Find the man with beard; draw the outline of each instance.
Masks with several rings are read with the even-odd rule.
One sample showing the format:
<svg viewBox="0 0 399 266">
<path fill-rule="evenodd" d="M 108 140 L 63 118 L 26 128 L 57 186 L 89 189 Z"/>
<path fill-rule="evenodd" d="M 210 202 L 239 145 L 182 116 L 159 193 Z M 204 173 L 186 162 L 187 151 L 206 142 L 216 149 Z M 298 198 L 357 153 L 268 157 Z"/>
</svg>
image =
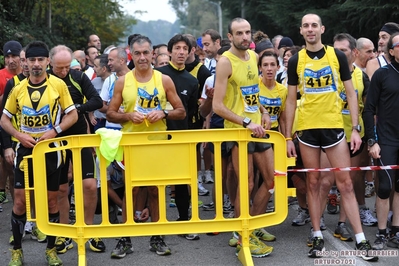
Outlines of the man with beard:
<svg viewBox="0 0 399 266">
<path fill-rule="evenodd" d="M 71 127 L 77 120 L 77 112 L 67 87 L 63 81 L 53 75 L 45 73 L 49 62 L 49 51 L 46 44 L 38 40 L 27 45 L 26 56 L 30 74 L 29 78 L 22 80 L 9 94 L 1 119 L 1 127 L 18 140 L 16 149 L 14 203 L 11 218 L 11 223 L 14 239 L 13 249 L 11 250 L 12 256 L 9 265 L 23 265 L 22 238 L 26 220 L 26 206 L 23 161 L 24 156 L 32 154 L 33 148 L 38 142 L 54 138 L 61 132 Z M 60 151 L 46 153 L 46 168 L 49 223 L 59 223 L 59 208 L 57 200 L 62 163 L 62 155 Z M 48 265 L 53 266 L 62 265 L 62 261 L 57 257 L 55 245 L 55 236 L 47 236 L 47 248 L 45 254 Z M 33 167 L 31 160 L 28 165 L 29 171 L 29 184 L 33 185 Z M 18 120 L 16 129 L 11 120 L 15 115 Z M 61 145 L 57 140 L 49 144 L 53 147 Z M 61 113 L 67 114 L 60 120 Z"/>
<path fill-rule="evenodd" d="M 213 101 L 213 108 L 214 112 L 224 118 L 224 128 L 247 128 L 251 130 L 253 135 L 260 138 L 266 135 L 265 129 L 269 129 L 271 125 L 270 117 L 267 111 L 259 102 L 257 55 L 252 51 L 248 49 L 251 42 L 251 26 L 247 20 L 240 18 L 235 18 L 230 23 L 228 29 L 228 37 L 232 44 L 231 48 L 223 54 L 219 60 L 216 70 L 216 78 Z M 250 196 L 254 185 L 254 162 L 262 175 L 264 181 L 253 198 L 253 203 L 250 209 L 250 214 L 253 216 L 265 213 L 268 201 L 273 192 L 274 186 L 274 166 L 273 152 L 270 144 L 264 143 L 250 142 L 248 145 L 248 187 Z M 252 257 L 264 257 L 272 253 L 273 247 L 267 246 L 256 237 L 255 234 L 250 234 L 250 248 Z M 227 150 L 231 151 L 233 167 L 237 177 L 239 177 L 238 160 L 238 147 L 237 142 L 227 142 Z M 238 181 L 237 194 L 235 202 L 235 217 L 240 217 L 240 185 Z M 238 242 L 236 253 L 240 251 L 242 247 Z"/>
</svg>

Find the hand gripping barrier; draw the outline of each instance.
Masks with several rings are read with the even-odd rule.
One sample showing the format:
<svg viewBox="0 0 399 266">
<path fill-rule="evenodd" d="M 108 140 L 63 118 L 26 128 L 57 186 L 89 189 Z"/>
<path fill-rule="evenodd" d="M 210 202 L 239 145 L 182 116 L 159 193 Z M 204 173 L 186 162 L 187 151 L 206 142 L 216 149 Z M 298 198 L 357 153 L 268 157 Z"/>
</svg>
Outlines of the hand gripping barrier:
<svg viewBox="0 0 399 266">
<path fill-rule="evenodd" d="M 35 146 L 32 155 L 24 158 L 25 167 L 29 157 L 33 160 L 34 187 L 28 188 L 28 175 L 25 171 L 25 176 L 28 220 L 36 220 L 37 225 L 44 234 L 51 235 L 69 237 L 74 239 L 78 246 L 78 262 L 80 266 L 86 265 L 85 244 L 88 239 L 96 237 L 109 238 L 122 237 L 127 235 L 136 236 L 162 235 L 216 232 L 225 232 L 238 231 L 242 237 L 242 248 L 238 256 L 243 265 L 253 265 L 252 259 L 249 248 L 249 235 L 255 229 L 280 224 L 285 220 L 288 214 L 287 196 L 295 196 L 295 189 L 287 189 L 287 179 L 285 175 L 275 175 L 275 211 L 270 213 L 252 217 L 249 213 L 249 203 L 247 175 L 248 170 L 247 157 L 247 142 L 254 141 L 274 143 L 275 171 L 280 172 L 286 172 L 288 166 L 294 166 L 295 160 L 286 157 L 286 140 L 279 132 L 267 131 L 268 138 L 258 139 L 251 137 L 250 131 L 245 129 L 217 129 L 215 130 L 200 130 L 130 133 L 123 134 L 120 144 L 124 151 L 125 174 L 127 213 L 127 223 L 113 224 L 109 223 L 106 168 L 105 159 L 100 155 L 100 167 L 102 212 L 101 223 L 94 225 L 86 225 L 84 221 L 83 195 L 80 150 L 85 147 L 99 147 L 101 140 L 99 135 L 80 135 L 65 137 L 57 139 L 67 142 L 65 146 L 57 147 L 49 147 L 50 140 L 40 142 Z M 166 195 L 165 189 L 167 185 L 190 184 L 192 206 L 198 206 L 198 195 L 196 153 L 196 144 L 204 142 L 213 142 L 215 146 L 214 164 L 215 168 L 216 213 L 215 219 L 209 220 L 200 219 L 198 208 L 192 208 L 192 218 L 188 221 L 168 221 L 166 217 Z M 45 176 L 46 170 L 45 154 L 51 151 L 61 150 L 70 149 L 73 155 L 73 166 L 76 220 L 75 224 L 63 224 L 49 223 L 48 218 L 47 188 Z M 236 141 L 239 145 L 239 171 L 241 190 L 240 195 L 241 217 L 232 219 L 225 219 L 223 215 L 221 159 L 221 143 L 225 141 Z M 158 222 L 136 223 L 133 218 L 133 197 L 131 188 L 136 186 L 157 186 L 159 193 L 159 214 L 160 218 Z M 29 190 L 35 190 L 36 212 L 36 219 L 31 219 Z M 169 134 L 169 139 L 156 139 Z"/>
</svg>

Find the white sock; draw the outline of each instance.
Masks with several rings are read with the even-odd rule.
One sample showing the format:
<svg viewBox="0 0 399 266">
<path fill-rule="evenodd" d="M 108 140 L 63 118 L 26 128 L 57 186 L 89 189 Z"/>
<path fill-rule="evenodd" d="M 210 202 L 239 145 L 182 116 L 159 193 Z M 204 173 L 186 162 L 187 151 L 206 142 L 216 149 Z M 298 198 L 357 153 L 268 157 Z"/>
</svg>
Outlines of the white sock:
<svg viewBox="0 0 399 266">
<path fill-rule="evenodd" d="M 359 205 L 359 209 L 366 209 L 366 205 L 365 204 L 363 205 Z"/>
<path fill-rule="evenodd" d="M 323 239 L 323 236 L 320 230 L 318 231 L 313 231 L 313 237 L 318 237 Z"/>
<path fill-rule="evenodd" d="M 355 236 L 357 244 L 361 243 L 363 240 L 367 240 L 365 238 L 365 236 L 363 232 L 361 233 L 355 234 Z"/>
</svg>

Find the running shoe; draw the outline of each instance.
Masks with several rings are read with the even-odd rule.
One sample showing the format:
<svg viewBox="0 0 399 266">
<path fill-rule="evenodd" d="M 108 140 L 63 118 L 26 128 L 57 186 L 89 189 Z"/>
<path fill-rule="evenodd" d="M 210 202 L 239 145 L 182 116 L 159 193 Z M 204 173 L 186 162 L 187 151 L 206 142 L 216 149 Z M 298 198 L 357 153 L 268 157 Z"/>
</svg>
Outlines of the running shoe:
<svg viewBox="0 0 399 266">
<path fill-rule="evenodd" d="M 386 248 L 388 240 L 386 235 L 381 234 L 377 234 L 376 237 L 377 237 L 373 244 L 372 249 L 377 250 L 384 250 Z"/>
<path fill-rule="evenodd" d="M 389 237 L 387 244 L 388 247 L 397 248 L 398 250 L 399 246 L 399 233 L 397 233 L 394 235 Z"/>
<path fill-rule="evenodd" d="M 15 249 L 17 250 L 11 249 L 11 259 L 8 265 L 9 266 L 22 266 L 23 264 L 23 253 L 22 249 Z"/>
<path fill-rule="evenodd" d="M 198 173 L 197 178 L 199 183 L 202 183 L 203 181 L 203 172 L 202 171 L 198 171 Z"/>
<path fill-rule="evenodd" d="M 115 248 L 111 253 L 111 258 L 123 258 L 128 254 L 134 253 L 133 252 L 134 250 L 131 242 L 129 237 L 129 239 L 122 237 L 118 242 Z"/>
<path fill-rule="evenodd" d="M 199 240 L 200 238 L 198 234 L 183 234 L 178 236 L 183 237 L 187 239 L 188 240 Z"/>
<path fill-rule="evenodd" d="M 172 208 L 176 207 L 175 198 L 171 198 L 170 200 L 169 207 L 173 207 Z"/>
<path fill-rule="evenodd" d="M 378 261 L 378 257 L 376 256 L 369 256 L 369 251 L 373 249 L 372 248 L 369 242 L 370 241 L 364 240 L 361 242 L 356 244 L 356 250 L 365 251 L 366 251 L 364 255 L 360 255 L 361 258 L 366 261 Z"/>
<path fill-rule="evenodd" d="M 345 223 L 340 223 L 342 224 L 337 225 L 335 230 L 334 233 L 334 237 L 336 237 L 343 241 L 347 241 L 349 242 L 353 241 L 353 239 L 350 232 L 349 232 L 348 228 L 347 228 Z"/>
<path fill-rule="evenodd" d="M 375 186 L 371 183 L 366 183 L 365 190 L 365 197 L 368 198 L 374 196 L 375 192 Z"/>
<path fill-rule="evenodd" d="M 92 238 L 88 240 L 90 248 L 90 249 L 95 252 L 105 252 L 106 248 L 106 247 L 104 243 L 101 238 Z"/>
<path fill-rule="evenodd" d="M 324 244 L 324 240 L 320 237 L 314 237 L 313 240 L 312 244 L 312 248 L 309 250 L 308 255 L 309 257 L 314 258 L 322 257 L 320 253 L 319 255 L 319 252 L 324 252 L 325 250 Z"/>
<path fill-rule="evenodd" d="M 296 218 L 294 218 L 292 222 L 292 226 L 301 226 L 305 225 L 305 224 L 310 222 L 310 216 L 308 210 L 302 209 L 304 208 L 299 207 L 298 209 L 298 213 Z"/>
<path fill-rule="evenodd" d="M 198 195 L 201 196 L 205 196 L 209 195 L 209 191 L 201 184 L 203 183 L 198 183 Z"/>
<path fill-rule="evenodd" d="M 231 239 L 230 239 L 228 244 L 230 245 L 228 246 L 235 247 L 236 247 L 239 241 L 239 235 L 235 230 L 233 233 L 232 231 L 232 235 Z"/>
<path fill-rule="evenodd" d="M 61 237 L 57 237 L 56 243 L 55 244 L 56 250 L 58 254 L 63 254 L 67 252 L 69 250 L 73 248 L 73 242 L 71 238 Z"/>
<path fill-rule="evenodd" d="M 204 174 L 204 178 L 203 178 L 205 183 L 207 184 L 214 183 L 214 181 L 212 177 L 212 174 L 210 170 L 206 170 Z"/>
<path fill-rule="evenodd" d="M 338 194 L 336 190 L 334 191 L 336 192 L 331 191 L 329 192 L 333 192 L 328 194 L 327 210 L 329 214 L 335 214 L 339 212 L 338 205 Z"/>
<path fill-rule="evenodd" d="M 251 234 L 250 237 L 249 242 L 249 246 L 252 258 L 253 257 L 258 258 L 265 257 L 271 254 L 274 248 L 265 244 L 256 237 L 255 235 Z M 236 247 L 236 256 L 238 256 L 238 254 L 240 251 L 242 247 L 241 243 L 238 243 Z"/>
<path fill-rule="evenodd" d="M 363 225 L 368 226 L 376 226 L 378 223 L 377 219 L 372 215 L 371 211 L 367 208 L 362 208 L 360 209 L 359 210 L 360 218 Z"/>
<path fill-rule="evenodd" d="M 214 211 L 215 209 L 215 207 L 214 202 L 210 202 L 209 204 L 206 204 L 202 206 L 202 209 L 205 211 Z"/>
<path fill-rule="evenodd" d="M 268 232 L 263 228 L 259 228 L 261 229 L 255 229 L 253 232 L 253 234 L 261 240 L 269 242 L 272 242 L 276 240 L 276 237 Z"/>
<path fill-rule="evenodd" d="M 169 255 L 171 254 L 171 250 L 170 249 L 166 244 L 163 239 L 159 236 L 152 236 L 150 240 L 150 247 L 149 245 L 150 251 L 156 252 L 157 255 L 161 255 L 161 256 L 165 255 Z"/>
<path fill-rule="evenodd" d="M 223 212 L 224 214 L 228 214 L 233 211 L 234 211 L 234 205 L 233 207 L 228 199 L 224 204 L 223 207 Z"/>
<path fill-rule="evenodd" d="M 1 191 L 3 192 L 0 192 L 0 203 L 6 202 L 7 196 L 5 191 Z"/>
<path fill-rule="evenodd" d="M 47 236 L 40 231 L 37 227 L 38 226 L 34 226 L 31 233 L 31 239 L 37 240 L 39 243 L 43 243 L 47 242 Z"/>
<path fill-rule="evenodd" d="M 25 224 L 25 229 L 24 229 L 26 234 L 31 234 L 32 232 L 33 227 L 34 229 L 34 223 L 29 221 L 28 220 Z"/>
<path fill-rule="evenodd" d="M 54 248 L 50 249 L 47 248 L 45 252 L 46 258 L 47 261 L 49 266 L 59 266 L 63 265 L 63 264 L 62 260 L 58 257 L 55 246 Z"/>
</svg>

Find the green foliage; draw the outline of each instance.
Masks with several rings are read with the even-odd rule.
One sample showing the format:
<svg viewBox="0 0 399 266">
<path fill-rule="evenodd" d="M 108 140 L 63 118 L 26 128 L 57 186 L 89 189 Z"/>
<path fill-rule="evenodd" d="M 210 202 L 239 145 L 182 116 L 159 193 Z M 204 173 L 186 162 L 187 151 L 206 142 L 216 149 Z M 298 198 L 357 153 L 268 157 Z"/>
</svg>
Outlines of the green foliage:
<svg viewBox="0 0 399 266">
<path fill-rule="evenodd" d="M 221 0 L 224 14 L 226 15 L 228 21 L 237 16 L 241 16 L 244 10 L 244 16 L 251 24 L 253 30 L 261 30 L 272 37 L 278 34 L 291 37 L 296 44 L 302 44 L 303 40 L 299 33 L 301 18 L 308 13 L 313 13 L 317 14 L 321 17 L 326 30 L 323 36 L 323 42 L 327 43 L 331 43 L 334 35 L 341 32 L 348 32 L 356 38 L 363 37 L 367 37 L 375 42 L 379 31 L 383 24 L 390 21 L 399 22 L 399 3 L 395 0 L 331 0 L 327 1 L 313 0 L 298 1 L 294 0 Z"/>
<path fill-rule="evenodd" d="M 121 7 L 116 0 L 87 0 L 83 1 L 67 0 L 13 0 L 13 1 L 0 1 L 0 46 L 2 47 L 4 43 L 11 39 L 19 41 L 23 46 L 33 40 L 40 40 L 44 41 L 51 47 L 58 44 L 65 44 L 74 50 L 84 48 L 87 44 L 87 37 L 92 34 L 97 34 L 101 39 L 103 47 L 120 42 L 122 37 L 126 34 L 126 29 L 137 21 L 132 17 L 126 15 L 121 11 Z"/>
</svg>

